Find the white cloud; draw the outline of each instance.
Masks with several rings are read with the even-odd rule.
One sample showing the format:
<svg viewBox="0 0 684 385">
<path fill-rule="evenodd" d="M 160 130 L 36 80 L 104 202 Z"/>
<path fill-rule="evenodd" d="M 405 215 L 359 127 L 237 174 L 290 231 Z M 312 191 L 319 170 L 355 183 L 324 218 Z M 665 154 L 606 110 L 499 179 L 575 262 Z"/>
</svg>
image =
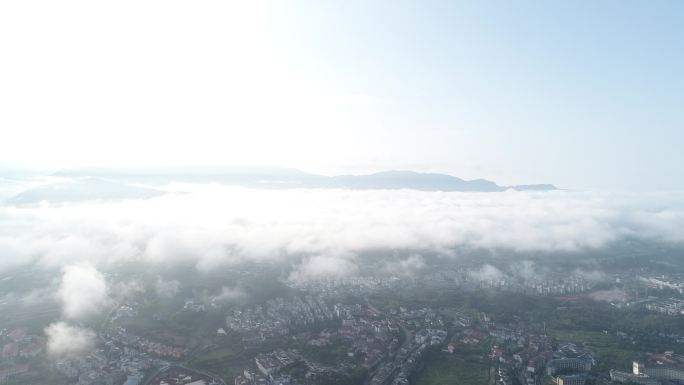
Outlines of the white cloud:
<svg viewBox="0 0 684 385">
<path fill-rule="evenodd" d="M 210 271 L 244 261 L 286 261 L 299 266 L 299 270 L 326 273 L 322 261 L 351 271 L 355 265 L 353 258 L 329 256 L 354 255 L 366 250 L 394 250 L 409 249 L 449 254 L 455 247 L 502 249 L 524 252 L 580 251 L 591 248 L 599 248 L 626 237 L 651 241 L 684 242 L 684 194 L 608 194 L 555 191 L 551 192 L 457 193 L 410 191 L 365 191 L 308 189 L 286 190 L 260 190 L 206 185 L 183 187 L 190 193 L 170 194 L 153 199 L 103 203 L 96 202 L 26 207 L 0 206 L 0 252 L 0 269 L 34 263 L 46 268 L 61 268 L 68 265 L 90 265 L 104 271 L 125 261 L 153 265 L 171 265 L 178 262 L 191 262 L 201 271 Z"/>
<path fill-rule="evenodd" d="M 71 325 L 61 321 L 50 324 L 45 330 L 48 339 L 47 343 L 48 353 L 54 356 L 75 355 L 81 354 L 86 352 L 94 347 L 96 339 L 96 333 L 89 329 Z"/>
<path fill-rule="evenodd" d="M 426 265 L 424 258 L 420 254 L 415 254 L 403 259 L 398 261 L 390 260 L 386 261 L 384 267 L 384 271 L 388 273 L 388 274 L 405 277 L 413 277 L 417 273 L 424 269 Z"/>
<path fill-rule="evenodd" d="M 177 295 L 180 289 L 180 282 L 176 280 L 166 280 L 161 277 L 157 277 L 157 278 L 154 284 L 154 289 L 156 293 L 160 296 L 164 297 L 171 298 Z"/>
<path fill-rule="evenodd" d="M 62 279 L 58 293 L 60 299 L 62 303 L 62 308 L 63 316 L 71 320 L 82 320 L 98 313 L 106 303 L 108 299 L 108 288 L 104 276 L 92 266 L 84 265 L 72 265 L 64 267 Z"/>
<path fill-rule="evenodd" d="M 349 256 L 318 255 L 307 259 L 291 273 L 289 279 L 298 282 L 312 280 L 342 278 L 348 276 L 357 272 L 358 266 L 353 262 Z"/>
<path fill-rule="evenodd" d="M 242 290 L 238 288 L 223 286 L 219 293 L 211 298 L 211 302 L 218 303 L 228 303 L 237 301 L 246 298 L 246 293 Z"/>
<path fill-rule="evenodd" d="M 489 264 L 484 264 L 477 270 L 471 271 L 470 274 L 471 278 L 477 281 L 488 282 L 494 281 L 498 281 L 504 278 L 504 274 L 500 270 L 493 266 Z"/>
</svg>

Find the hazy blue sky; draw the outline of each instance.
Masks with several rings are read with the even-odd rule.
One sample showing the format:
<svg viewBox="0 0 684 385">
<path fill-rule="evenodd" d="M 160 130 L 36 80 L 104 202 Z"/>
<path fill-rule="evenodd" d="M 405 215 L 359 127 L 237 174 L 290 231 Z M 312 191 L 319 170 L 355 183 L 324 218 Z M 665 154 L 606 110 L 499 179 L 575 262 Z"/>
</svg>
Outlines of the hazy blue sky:
<svg viewBox="0 0 684 385">
<path fill-rule="evenodd" d="M 0 7 L 0 161 L 49 166 L 139 164 L 267 164 L 289 166 L 320 173 L 369 172 L 385 169 L 407 169 L 444 172 L 467 178 L 489 178 L 503 184 L 546 182 L 567 188 L 633 190 L 684 189 L 684 35 L 684 1 L 413 1 L 176 2 L 172 1 L 70 2 L 1 2 Z"/>
</svg>

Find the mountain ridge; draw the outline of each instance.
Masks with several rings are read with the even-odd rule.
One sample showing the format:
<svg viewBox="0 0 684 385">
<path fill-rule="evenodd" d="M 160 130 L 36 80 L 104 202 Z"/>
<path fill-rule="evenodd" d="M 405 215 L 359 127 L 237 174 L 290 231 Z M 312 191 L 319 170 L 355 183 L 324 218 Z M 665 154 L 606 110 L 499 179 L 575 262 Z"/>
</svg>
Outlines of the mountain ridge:
<svg viewBox="0 0 684 385">
<path fill-rule="evenodd" d="M 329 176 L 315 174 L 292 168 L 270 167 L 214 167 L 177 167 L 130 169 L 108 169 L 104 168 L 68 169 L 58 171 L 54 176 L 71 177 L 90 177 L 129 182 L 142 183 L 163 184 L 176 182 L 199 183 L 218 183 L 251 187 L 274 188 L 345 188 L 365 190 L 370 189 L 392 190 L 401 189 L 411 189 L 423 191 L 499 192 L 511 189 L 522 191 L 539 191 L 558 190 L 553 184 L 528 184 L 503 186 L 486 179 L 466 180 L 449 174 L 420 172 L 407 170 L 390 170 L 367 174 L 354 175 L 350 174 Z"/>
<path fill-rule="evenodd" d="M 23 191 L 15 195 L 6 202 L 13 205 L 27 205 L 36 204 L 41 202 L 60 203 L 69 203 L 98 200 L 105 201 L 111 201 L 131 199 L 144 199 L 159 196 L 164 194 L 164 192 L 144 187 L 135 186 L 121 182 L 104 180 L 99 178 L 89 177 L 44 184 Z"/>
</svg>

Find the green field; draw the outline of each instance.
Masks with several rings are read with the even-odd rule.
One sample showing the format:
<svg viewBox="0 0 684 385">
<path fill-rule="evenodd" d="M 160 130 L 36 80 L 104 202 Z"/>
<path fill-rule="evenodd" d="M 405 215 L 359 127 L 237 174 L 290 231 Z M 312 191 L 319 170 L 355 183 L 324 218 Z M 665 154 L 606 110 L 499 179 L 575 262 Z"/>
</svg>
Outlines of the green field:
<svg viewBox="0 0 684 385">
<path fill-rule="evenodd" d="M 425 356 L 425 365 L 423 369 L 419 371 L 412 382 L 418 385 L 488 385 L 490 382 L 490 366 L 468 361 L 460 357 L 454 356 L 439 352 L 435 352 Z"/>
<path fill-rule="evenodd" d="M 234 336 L 230 336 L 222 339 L 213 348 L 203 351 L 191 360 L 188 364 L 190 367 L 216 374 L 223 378 L 226 383 L 232 383 L 236 376 L 240 374 L 244 368 L 253 362 L 253 356 L 246 353 L 240 340 Z"/>
<path fill-rule="evenodd" d="M 233 383 L 236 377 L 242 374 L 243 370 L 246 366 L 242 365 L 230 365 L 232 366 L 227 366 L 212 368 L 211 373 L 215 374 L 219 376 L 228 384 Z"/>
<path fill-rule="evenodd" d="M 228 347 L 226 346 L 217 348 L 206 352 L 193 359 L 189 364 L 196 366 L 204 367 L 208 366 L 219 365 L 235 358 L 243 351 L 241 346 L 236 346 Z"/>
</svg>

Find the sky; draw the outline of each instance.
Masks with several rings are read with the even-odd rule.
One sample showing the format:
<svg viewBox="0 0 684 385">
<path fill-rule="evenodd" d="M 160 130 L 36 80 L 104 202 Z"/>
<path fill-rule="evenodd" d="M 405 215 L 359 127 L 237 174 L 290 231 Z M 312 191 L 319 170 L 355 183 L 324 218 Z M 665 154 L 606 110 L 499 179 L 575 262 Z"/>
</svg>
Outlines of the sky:
<svg viewBox="0 0 684 385">
<path fill-rule="evenodd" d="M 79 1 L 4 1 L 0 5 L 0 165 L 27 165 L 52 169 L 77 166 L 160 165 L 278 165 L 326 174 L 372 172 L 389 169 L 443 172 L 465 178 L 487 178 L 500 184 L 551 183 L 563 188 L 583 190 L 683 190 L 684 138 L 684 3 L 677 1 L 469 1 L 311 1 L 235 2 L 125 1 L 111 2 Z"/>
</svg>

